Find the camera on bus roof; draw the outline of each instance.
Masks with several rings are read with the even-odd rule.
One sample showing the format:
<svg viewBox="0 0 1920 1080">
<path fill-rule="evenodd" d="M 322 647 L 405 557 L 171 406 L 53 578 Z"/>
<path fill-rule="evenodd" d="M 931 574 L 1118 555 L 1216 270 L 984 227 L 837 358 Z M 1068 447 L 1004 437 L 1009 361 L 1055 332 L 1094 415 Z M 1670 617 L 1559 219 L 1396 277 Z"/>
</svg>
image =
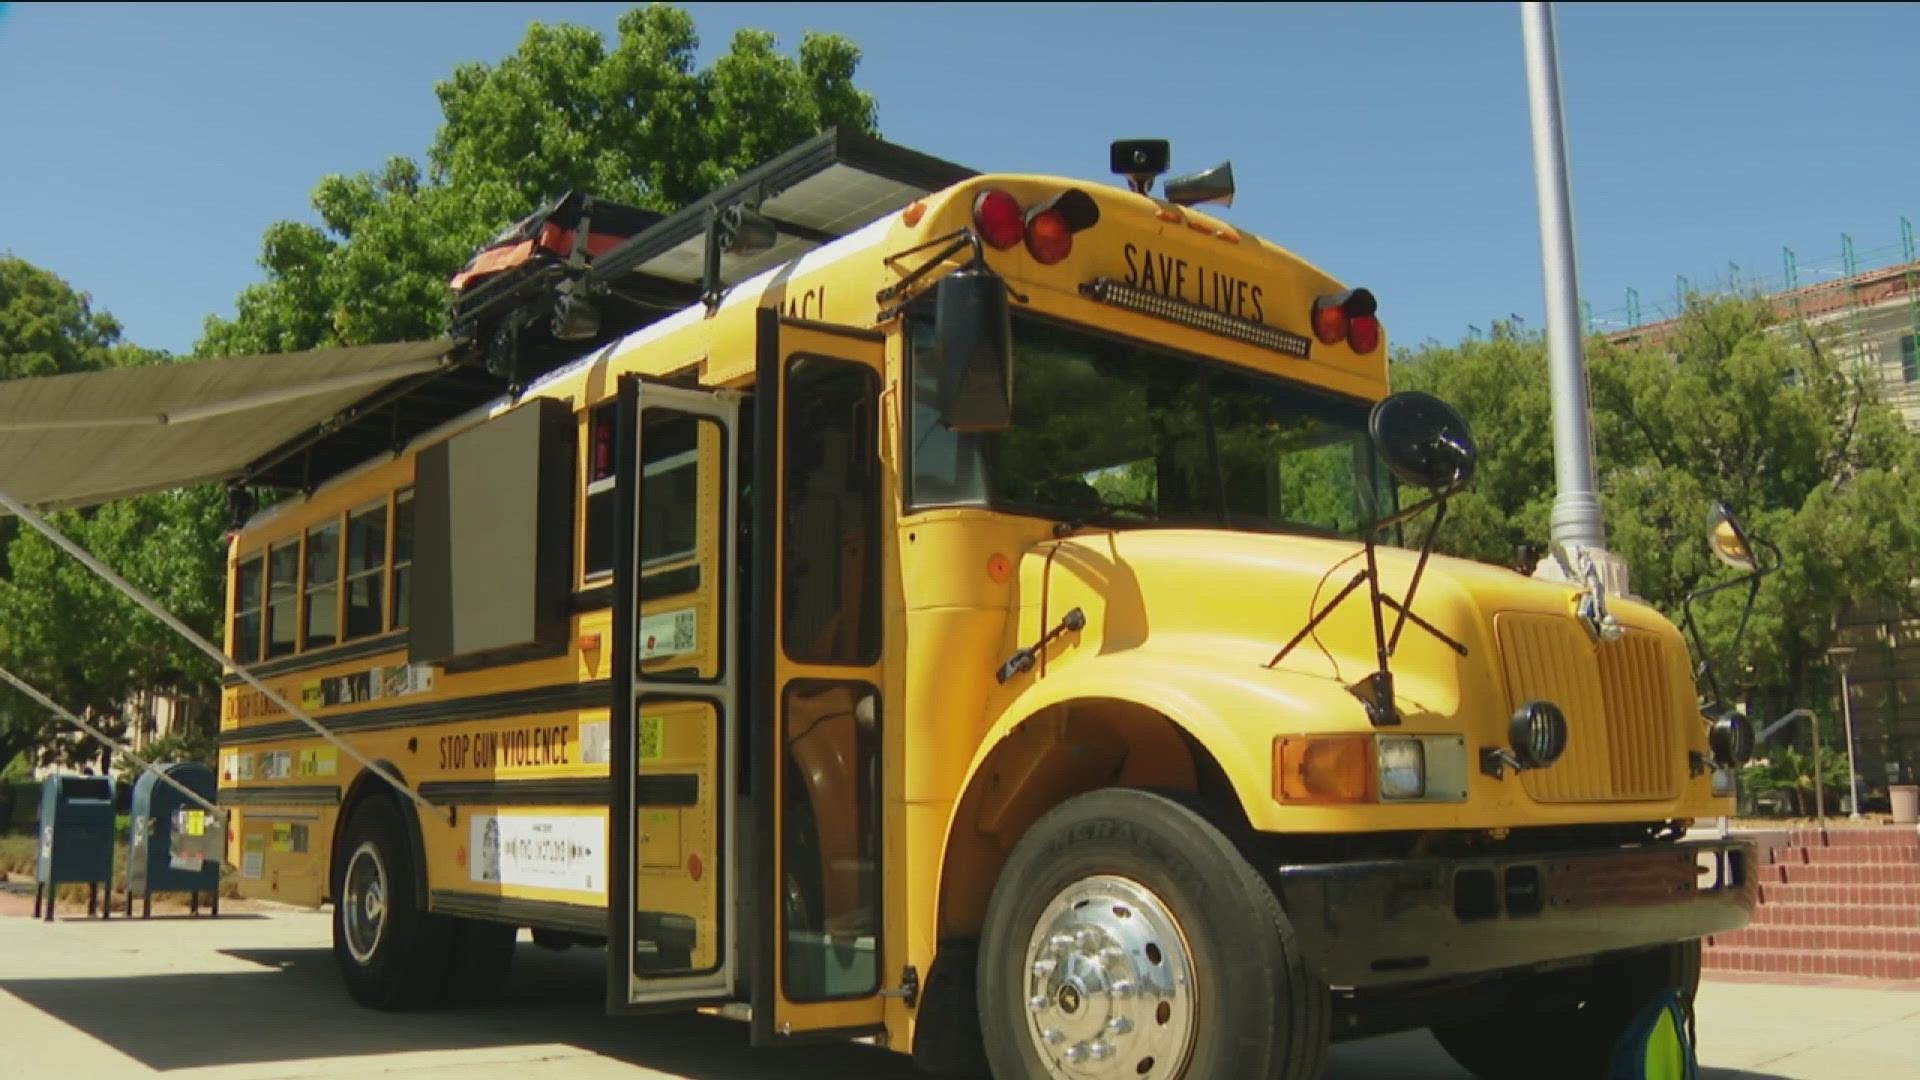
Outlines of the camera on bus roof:
<svg viewBox="0 0 1920 1080">
<path fill-rule="evenodd" d="M 1131 188 L 1136 192 L 1143 193 L 1151 187 L 1154 179 L 1170 169 L 1170 142 L 1163 139 L 1125 139 L 1112 141 L 1109 166 L 1113 173 L 1128 177 Z"/>
</svg>

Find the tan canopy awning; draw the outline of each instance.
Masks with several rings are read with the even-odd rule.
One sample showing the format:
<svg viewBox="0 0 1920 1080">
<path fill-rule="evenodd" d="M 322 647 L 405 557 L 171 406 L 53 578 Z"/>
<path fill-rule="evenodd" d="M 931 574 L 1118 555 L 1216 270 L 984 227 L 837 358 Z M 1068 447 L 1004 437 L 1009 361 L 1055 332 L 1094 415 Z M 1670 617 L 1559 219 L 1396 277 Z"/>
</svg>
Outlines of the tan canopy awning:
<svg viewBox="0 0 1920 1080">
<path fill-rule="evenodd" d="M 135 495 L 235 477 L 260 458 L 400 380 L 447 368 L 454 342 L 441 340 L 318 350 L 298 353 L 208 359 L 0 382 L 0 489 L 29 505 L 46 509 L 90 505 Z"/>
</svg>

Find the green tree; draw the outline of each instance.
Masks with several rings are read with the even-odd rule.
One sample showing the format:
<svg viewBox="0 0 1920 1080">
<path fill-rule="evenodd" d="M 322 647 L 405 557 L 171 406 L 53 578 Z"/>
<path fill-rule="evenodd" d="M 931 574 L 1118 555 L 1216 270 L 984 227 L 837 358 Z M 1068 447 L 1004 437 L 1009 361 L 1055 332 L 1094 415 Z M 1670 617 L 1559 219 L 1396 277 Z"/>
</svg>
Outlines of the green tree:
<svg viewBox="0 0 1920 1080">
<path fill-rule="evenodd" d="M 1746 766 L 1742 771 L 1742 783 L 1745 790 L 1757 798 L 1778 800 L 1786 805 L 1794 817 L 1814 817 L 1817 794 L 1830 812 L 1838 810 L 1846 794 L 1848 782 L 1848 765 L 1844 751 L 1837 753 L 1823 751 L 1820 766 L 1820 786 L 1816 787 L 1811 753 L 1792 746 L 1780 746 L 1767 749 L 1766 756 Z"/>
<path fill-rule="evenodd" d="M 1750 530 L 1779 547 L 1783 568 L 1765 580 L 1739 656 L 1729 656 L 1746 590 L 1725 591 L 1694 607 L 1709 654 L 1725 663 L 1729 694 L 1750 690 L 1768 715 L 1827 685 L 1822 659 L 1837 612 L 1847 600 L 1878 597 L 1915 611 L 1909 572 L 1920 558 L 1920 442 L 1880 399 L 1877 385 L 1802 327 L 1780 324 L 1761 301 L 1693 301 L 1667 337 L 1632 348 L 1591 343 L 1588 358 L 1596 465 L 1610 547 L 1629 562 L 1633 591 L 1678 620 L 1686 594 L 1732 574 L 1713 559 L 1705 543 L 1706 514 L 1713 500 L 1729 502 Z M 1483 457 L 1473 488 L 1453 509 L 1438 545 L 1452 552 L 1506 564 L 1521 541 L 1545 545 L 1553 495 L 1551 430 L 1544 343 L 1503 329 L 1492 339 L 1400 357 L 1395 376 L 1398 387 L 1429 390 L 1457 404 L 1473 426 Z"/>
<path fill-rule="evenodd" d="M 1488 340 L 1469 340 L 1452 347 L 1432 346 L 1396 357 L 1392 375 L 1395 389 L 1427 391 L 1456 406 L 1469 422 L 1480 455 L 1471 487 L 1451 501 L 1437 547 L 1449 553 L 1501 565 L 1513 565 L 1516 551 L 1524 544 L 1545 544 L 1553 495 L 1552 433 L 1545 349 L 1539 338 L 1522 336 L 1498 322 Z M 1424 519 L 1409 528 L 1424 527 Z"/>
<path fill-rule="evenodd" d="M 0 527 L 0 663 L 70 709 L 91 708 L 111 718 L 132 690 L 170 690 L 206 696 L 213 686 L 213 667 L 187 654 L 169 631 L 119 597 L 37 533 L 26 532 L 9 516 Z M 143 497 L 89 511 L 53 515 L 57 526 L 204 630 L 213 630 L 224 577 L 220 494 L 212 488 Z M 165 355 L 121 340 L 121 325 L 56 275 L 14 257 L 0 257 L 0 378 L 44 376 L 168 360 Z M 66 731 L 64 723 L 9 689 L 0 696 L 0 764 L 65 745 L 52 737 Z M 75 747 L 89 760 L 98 758 L 92 747 Z"/>
<path fill-rule="evenodd" d="M 435 88 L 445 118 L 422 166 L 398 156 L 375 172 L 323 178 L 312 197 L 319 225 L 283 221 L 267 229 L 261 259 L 267 279 L 240 294 L 233 318 L 209 318 L 198 354 L 230 355 L 412 339 L 443 332 L 448 280 L 480 246 L 507 224 L 568 189 L 664 211 L 684 205 L 826 126 L 873 133 L 876 113 L 873 99 L 852 84 L 860 53 L 852 43 L 836 35 L 808 33 L 794 56 L 783 55 L 769 32 L 741 29 L 727 52 L 702 71 L 695 66 L 698 40 L 690 14 L 658 3 L 622 14 L 612 46 L 597 31 L 577 26 L 534 23 L 516 51 L 497 64 L 463 64 Z"/>
<path fill-rule="evenodd" d="M 70 711 L 92 714 L 111 735 L 125 735 L 124 704 L 137 691 L 181 694 L 197 716 L 212 716 L 217 690 L 217 666 L 35 531 L 27 531 L 10 544 L 11 577 L 0 583 L 0 663 Z M 51 514 L 48 521 L 203 635 L 218 640 L 225 568 L 220 537 L 226 520 L 224 501 L 218 488 L 206 486 L 112 502 L 89 513 L 69 511 Z M 100 760 L 99 747 L 52 738 L 67 731 L 64 722 L 11 692 L 5 700 L 11 728 L 24 730 L 33 750 L 77 761 Z"/>
<path fill-rule="evenodd" d="M 53 375 L 149 362 L 162 355 L 120 341 L 122 326 L 107 313 L 94 311 L 89 296 L 76 291 L 58 276 L 17 257 L 0 254 L 0 379 Z"/>
</svg>

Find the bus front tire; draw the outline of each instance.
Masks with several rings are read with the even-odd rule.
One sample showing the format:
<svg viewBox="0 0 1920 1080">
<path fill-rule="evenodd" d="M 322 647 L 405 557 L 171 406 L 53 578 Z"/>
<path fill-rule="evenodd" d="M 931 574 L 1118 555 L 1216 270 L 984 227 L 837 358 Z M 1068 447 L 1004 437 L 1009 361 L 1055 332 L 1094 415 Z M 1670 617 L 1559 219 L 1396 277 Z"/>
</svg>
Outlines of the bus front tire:
<svg viewBox="0 0 1920 1080">
<path fill-rule="evenodd" d="M 1701 969 L 1701 944 L 1697 939 L 1630 955 L 1605 957 L 1588 970 L 1544 976 L 1522 976 L 1501 985 L 1494 1010 L 1473 1022 L 1433 1027 L 1434 1037 L 1457 1063 L 1480 1080 L 1528 1080 L 1547 1071 L 1564 1080 L 1603 1080 L 1615 1042 L 1655 991 L 1677 989 L 1689 1009 L 1697 992 Z"/>
<path fill-rule="evenodd" d="M 350 996 L 362 1006 L 382 1010 L 405 1010 L 429 1007 L 440 1002 L 454 935 L 451 920 L 429 913 L 417 892 L 415 870 L 400 811 L 386 798 L 372 798 L 359 804 L 348 819 L 334 874 L 333 952 Z"/>
<path fill-rule="evenodd" d="M 1113 788 L 1075 797 L 1041 818 L 1019 842 L 996 883 L 985 919 L 978 970 L 979 1003 L 985 1045 L 996 1080 L 1043 1080 L 1093 1070 L 1157 1080 L 1235 1076 L 1249 1080 L 1307 1080 L 1321 1076 L 1329 1035 L 1329 991 L 1307 968 L 1292 928 L 1271 889 L 1223 834 L 1194 810 L 1160 794 Z"/>
</svg>

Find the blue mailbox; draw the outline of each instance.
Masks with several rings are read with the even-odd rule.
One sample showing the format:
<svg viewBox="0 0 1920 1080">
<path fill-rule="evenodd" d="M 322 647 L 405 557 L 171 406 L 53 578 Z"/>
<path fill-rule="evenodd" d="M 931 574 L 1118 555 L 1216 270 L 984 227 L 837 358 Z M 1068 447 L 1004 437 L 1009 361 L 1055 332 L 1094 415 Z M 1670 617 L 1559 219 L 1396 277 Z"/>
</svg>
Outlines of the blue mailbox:
<svg viewBox="0 0 1920 1080">
<path fill-rule="evenodd" d="M 198 915 L 201 891 L 211 895 L 211 915 L 218 916 L 221 859 L 225 841 L 224 817 L 207 811 L 152 772 L 143 772 L 133 785 L 129 828 L 127 916 L 132 917 L 134 896 L 142 897 L 142 918 L 150 917 L 154 892 L 189 892 L 191 914 Z M 158 766 L 165 775 L 212 803 L 218 787 L 214 773 L 202 764 L 182 762 Z"/>
<path fill-rule="evenodd" d="M 93 915 L 97 900 L 102 919 L 109 917 L 115 834 L 115 795 L 112 777 L 62 774 L 49 777 L 42 787 L 36 879 L 35 916 L 41 915 L 43 896 L 46 921 L 53 921 L 59 884 L 83 881 L 89 885 L 89 916 Z M 108 896 L 99 895 L 99 884 L 106 883 Z"/>
</svg>

